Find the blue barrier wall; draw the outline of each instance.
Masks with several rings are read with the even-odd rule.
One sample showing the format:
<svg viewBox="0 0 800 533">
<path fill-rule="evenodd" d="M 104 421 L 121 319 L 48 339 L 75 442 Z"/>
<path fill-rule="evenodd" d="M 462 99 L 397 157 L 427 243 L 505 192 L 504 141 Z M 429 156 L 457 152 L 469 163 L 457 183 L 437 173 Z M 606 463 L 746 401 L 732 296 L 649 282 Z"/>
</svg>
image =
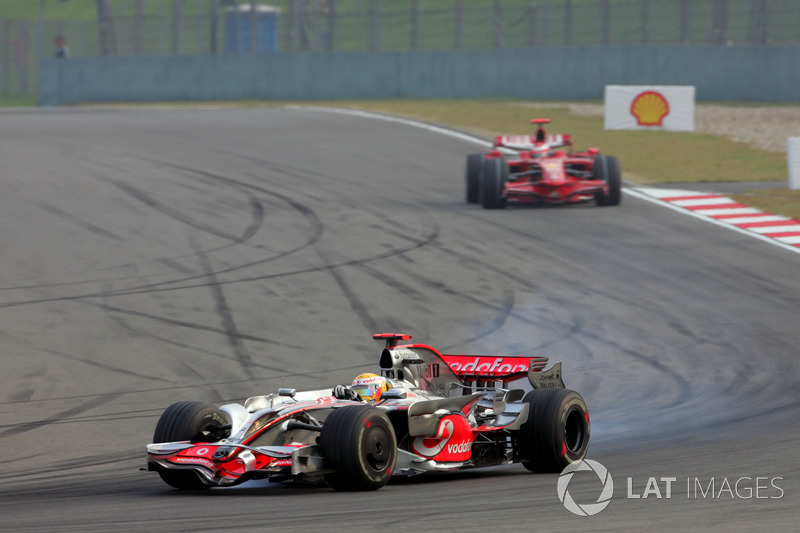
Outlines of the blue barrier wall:
<svg viewBox="0 0 800 533">
<path fill-rule="evenodd" d="M 315 100 L 320 99 L 375 99 L 407 97 L 462 98 L 493 97 L 562 100 L 602 99 L 605 84 L 632 84 L 695 85 L 697 100 L 711 101 L 800 102 L 800 84 L 796 82 L 800 66 L 800 47 L 769 47 L 597 46 L 546 48 L 369 53 L 318 53 L 298 52 L 249 55 L 236 54 L 211 56 L 50 58 L 39 60 L 38 105 L 55 105 L 88 102 L 192 101 L 255 99 Z"/>
</svg>

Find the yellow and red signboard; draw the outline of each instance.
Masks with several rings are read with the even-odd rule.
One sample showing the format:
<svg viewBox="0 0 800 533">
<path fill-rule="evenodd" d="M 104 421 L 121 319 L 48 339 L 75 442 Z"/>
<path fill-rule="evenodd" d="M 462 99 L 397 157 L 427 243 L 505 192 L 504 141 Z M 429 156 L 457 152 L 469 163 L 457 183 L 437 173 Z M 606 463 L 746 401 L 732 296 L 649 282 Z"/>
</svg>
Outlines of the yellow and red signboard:
<svg viewBox="0 0 800 533">
<path fill-rule="evenodd" d="M 620 130 L 625 129 L 636 130 L 651 129 L 671 131 L 693 131 L 694 125 L 695 88 L 691 86 L 605 86 L 605 130 Z"/>
</svg>

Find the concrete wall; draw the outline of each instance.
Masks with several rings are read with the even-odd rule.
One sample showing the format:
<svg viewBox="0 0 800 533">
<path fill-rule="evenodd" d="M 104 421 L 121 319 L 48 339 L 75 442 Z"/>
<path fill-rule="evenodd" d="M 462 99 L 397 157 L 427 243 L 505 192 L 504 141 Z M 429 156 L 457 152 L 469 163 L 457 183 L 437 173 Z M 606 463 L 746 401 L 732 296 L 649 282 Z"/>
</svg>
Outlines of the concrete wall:
<svg viewBox="0 0 800 533">
<path fill-rule="evenodd" d="M 52 105 L 94 102 L 278 99 L 295 100 L 418 97 L 457 98 L 500 97 L 565 100 L 602 99 L 605 84 L 660 84 L 695 85 L 697 100 L 716 101 L 800 102 L 800 47 L 597 46 L 544 48 L 373 53 L 287 53 L 246 55 L 146 57 L 100 57 L 39 60 L 39 105 Z"/>
</svg>

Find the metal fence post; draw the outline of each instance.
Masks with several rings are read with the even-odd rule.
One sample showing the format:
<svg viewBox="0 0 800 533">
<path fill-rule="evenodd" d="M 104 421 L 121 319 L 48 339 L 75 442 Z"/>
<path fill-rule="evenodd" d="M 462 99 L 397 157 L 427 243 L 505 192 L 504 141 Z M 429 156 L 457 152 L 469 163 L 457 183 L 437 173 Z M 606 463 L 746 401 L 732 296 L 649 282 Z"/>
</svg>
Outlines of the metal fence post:
<svg viewBox="0 0 800 533">
<path fill-rule="evenodd" d="M 709 30 L 709 44 L 724 45 L 727 43 L 728 8 L 728 4 L 727 0 L 712 0 L 711 9 L 711 22 Z"/>
<path fill-rule="evenodd" d="M 183 0 L 173 0 L 171 39 L 171 51 L 172 55 L 180 55 L 180 47 L 182 23 Z"/>
<path fill-rule="evenodd" d="M 681 0 L 680 10 L 681 38 L 681 43 L 684 45 L 690 45 L 690 27 L 689 29 L 690 21 L 689 4 L 690 0 Z"/>
<path fill-rule="evenodd" d="M 647 44 L 649 41 L 649 0 L 642 0 L 642 36 L 641 40 L 642 44 Z"/>
<path fill-rule="evenodd" d="M 536 46 L 537 42 L 537 37 L 536 33 L 537 29 L 537 5 L 535 0 L 532 0 L 529 5 L 528 12 L 529 12 L 528 37 L 528 46 Z"/>
<path fill-rule="evenodd" d="M 493 18 L 494 34 L 494 44 L 496 48 L 504 48 L 503 19 L 503 9 L 502 0 L 494 0 L 494 14 Z"/>
<path fill-rule="evenodd" d="M 369 41 L 370 51 L 379 51 L 381 38 L 382 8 L 382 0 L 370 0 L 370 24 Z"/>
<path fill-rule="evenodd" d="M 325 45 L 325 49 L 329 51 L 334 51 L 336 48 L 337 12 L 337 0 L 327 0 L 327 33 Z"/>
<path fill-rule="evenodd" d="M 3 77 L 2 86 L 3 95 L 9 95 L 9 77 L 10 73 L 9 64 L 9 58 L 10 46 L 4 46 L 0 48 L 2 52 L 2 73 Z M 10 45 L 11 39 L 11 29 L 13 24 L 11 20 L 4 20 L 2 36 L 2 42 Z"/>
<path fill-rule="evenodd" d="M 256 0 L 250 0 L 249 27 L 249 38 L 248 49 L 250 53 L 254 53 L 256 49 L 256 6 L 257 8 Z"/>
<path fill-rule="evenodd" d="M 219 1 L 219 0 L 210 0 L 209 25 L 209 53 L 213 55 L 217 54 L 218 32 Z"/>
<path fill-rule="evenodd" d="M 602 41 L 604 45 L 608 45 L 610 42 L 610 15 L 611 7 L 610 0 L 603 0 L 601 7 L 602 11 L 601 15 L 602 25 Z"/>
<path fill-rule="evenodd" d="M 46 7 L 46 0 L 40 0 L 39 3 L 38 34 L 37 38 L 38 44 L 37 57 L 44 57 L 45 53 L 44 54 L 45 47 L 44 43 L 45 39 L 44 40 L 46 25 L 46 17 L 45 13 Z"/>
<path fill-rule="evenodd" d="M 97 0 L 98 31 L 99 33 L 99 51 L 100 55 L 116 55 L 116 39 L 114 29 L 113 16 L 111 6 L 107 0 Z"/>
<path fill-rule="evenodd" d="M 142 54 L 143 31 L 145 12 L 144 0 L 137 0 L 135 10 L 134 33 L 133 37 L 134 43 L 134 54 L 138 56 Z"/>
<path fill-rule="evenodd" d="M 456 0 L 455 5 L 455 48 L 459 49 L 463 48 L 464 42 L 463 43 L 464 33 L 464 11 L 463 0 Z"/>
<path fill-rule="evenodd" d="M 419 0 L 412 0 L 411 9 L 411 17 L 410 40 L 410 46 L 411 50 L 417 50 L 419 45 Z"/>
<path fill-rule="evenodd" d="M 753 4 L 751 7 L 751 13 L 748 25 L 748 42 L 755 44 L 765 45 L 768 44 L 769 10 L 768 6 L 769 0 L 753 0 Z"/>
<path fill-rule="evenodd" d="M 300 0 L 299 15 L 299 45 L 301 50 L 306 51 L 311 50 L 311 18 L 309 0 Z"/>
<path fill-rule="evenodd" d="M 565 0 L 565 22 L 564 41 L 564 45 L 569 46 L 572 44 L 572 16 L 573 12 L 572 7 L 572 0 Z"/>
</svg>

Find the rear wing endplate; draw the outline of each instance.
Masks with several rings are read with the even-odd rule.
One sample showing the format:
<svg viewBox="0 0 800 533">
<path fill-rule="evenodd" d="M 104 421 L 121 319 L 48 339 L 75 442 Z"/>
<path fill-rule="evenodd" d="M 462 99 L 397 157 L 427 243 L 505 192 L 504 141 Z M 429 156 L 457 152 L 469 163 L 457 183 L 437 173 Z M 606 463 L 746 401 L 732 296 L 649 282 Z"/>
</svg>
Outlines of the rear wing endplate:
<svg viewBox="0 0 800 533">
<path fill-rule="evenodd" d="M 550 389 L 559 388 L 564 389 L 565 385 L 562 378 L 561 367 L 561 362 L 553 363 L 553 366 L 545 370 L 534 370 L 532 367 L 528 372 L 528 379 L 531 385 L 535 389 Z"/>
</svg>

